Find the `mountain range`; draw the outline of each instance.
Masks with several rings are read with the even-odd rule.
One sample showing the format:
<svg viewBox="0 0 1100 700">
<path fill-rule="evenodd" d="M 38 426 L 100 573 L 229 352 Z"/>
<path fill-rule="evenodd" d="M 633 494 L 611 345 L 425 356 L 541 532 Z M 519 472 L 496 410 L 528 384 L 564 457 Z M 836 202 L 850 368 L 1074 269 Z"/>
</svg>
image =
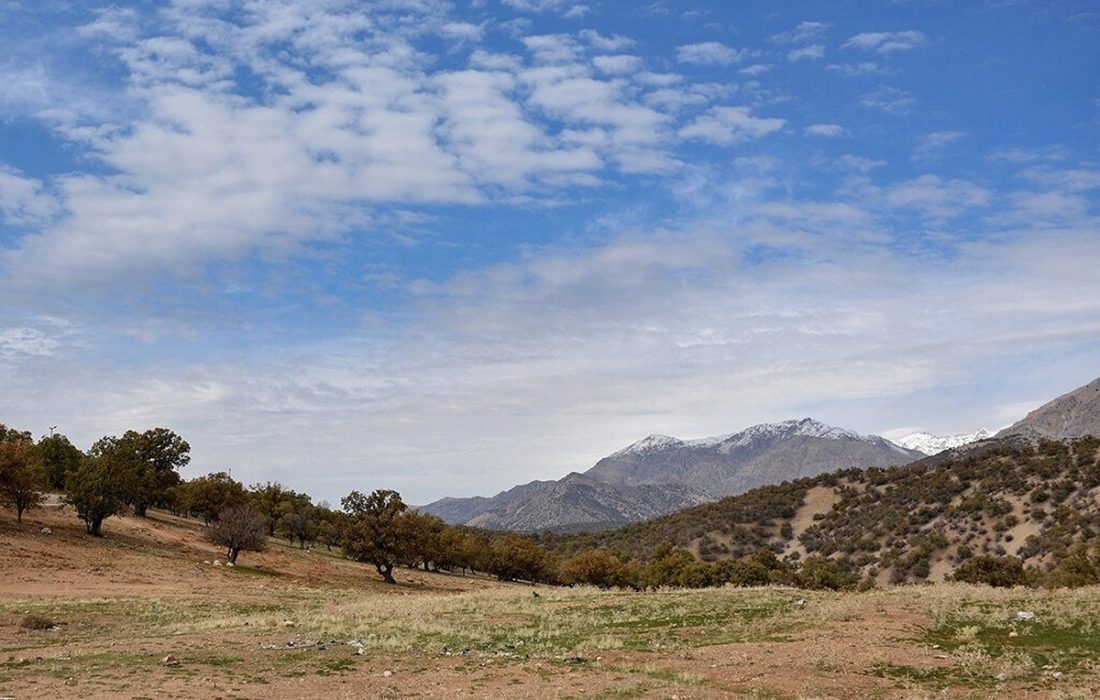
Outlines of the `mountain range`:
<svg viewBox="0 0 1100 700">
<path fill-rule="evenodd" d="M 1094 551 L 1100 522 L 1100 386 L 1100 379 L 1047 403 L 995 437 L 953 447 L 908 464 L 881 469 L 847 469 L 766 486 L 741 494 L 612 530 L 580 534 L 546 534 L 539 539 L 562 556 L 598 547 L 637 560 L 646 560 L 670 546 L 683 548 L 702 561 L 743 559 L 765 549 L 788 561 L 825 556 L 850 574 L 879 584 L 944 579 L 974 556 L 1003 557 L 1008 554 L 1015 560 L 985 560 L 1026 567 L 1054 585 L 1082 585 L 1100 580 L 1100 560 L 1085 555 Z"/>
<path fill-rule="evenodd" d="M 520 531 L 568 531 L 604 529 L 641 521 L 762 486 L 848 467 L 880 467 L 907 463 L 925 456 L 922 452 L 901 447 L 881 437 L 830 426 L 809 418 L 753 426 L 737 433 L 696 440 L 685 440 L 663 435 L 651 435 L 604 458 L 584 473 L 572 473 L 557 481 L 533 481 L 490 497 L 446 498 L 419 509 L 453 524 Z"/>
</svg>

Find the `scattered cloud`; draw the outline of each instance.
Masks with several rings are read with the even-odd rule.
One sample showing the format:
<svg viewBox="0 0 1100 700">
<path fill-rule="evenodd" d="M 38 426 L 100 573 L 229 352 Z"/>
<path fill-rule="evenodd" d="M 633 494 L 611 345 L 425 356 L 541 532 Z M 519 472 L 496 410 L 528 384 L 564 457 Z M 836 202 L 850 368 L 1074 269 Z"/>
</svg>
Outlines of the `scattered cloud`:
<svg viewBox="0 0 1100 700">
<path fill-rule="evenodd" d="M 747 50 L 737 50 L 718 42 L 704 42 L 679 46 L 677 50 L 677 59 L 680 63 L 704 66 L 726 66 L 744 59 L 750 54 Z"/>
<path fill-rule="evenodd" d="M 802 60 L 819 60 L 825 58 L 825 46 L 818 44 L 814 44 L 792 49 L 787 54 L 788 61 L 795 62 Z"/>
<path fill-rule="evenodd" d="M 847 135 L 848 131 L 842 126 L 835 124 L 820 123 L 807 126 L 804 130 L 804 134 L 811 136 L 817 136 L 829 138 L 835 138 Z"/>
<path fill-rule="evenodd" d="M 894 115 L 901 115 L 909 113 L 915 108 L 917 101 L 912 95 L 905 91 L 897 88 L 886 86 L 866 94 L 861 99 L 861 104 L 866 107 Z"/>
<path fill-rule="evenodd" d="M 959 179 L 945 180 L 935 175 L 924 175 L 917 178 L 894 185 L 886 192 L 886 200 L 892 206 L 916 211 L 926 218 L 937 221 L 953 218 L 971 209 L 988 207 L 994 198 L 992 192 L 973 183 Z"/>
<path fill-rule="evenodd" d="M 568 19 L 575 19 L 580 18 L 587 14 L 590 9 L 587 5 L 576 3 L 571 0 L 501 0 L 503 4 L 521 12 L 542 14 L 543 13 L 556 13 Z"/>
<path fill-rule="evenodd" d="M 48 223 L 59 215 L 62 209 L 61 204 L 55 196 L 47 191 L 44 182 L 33 178 L 26 178 L 13 168 L 0 165 L 0 221 L 12 226 L 40 226 Z"/>
<path fill-rule="evenodd" d="M 882 75 L 890 73 L 885 67 L 875 62 L 867 61 L 862 62 L 838 64 L 830 64 L 825 67 L 829 70 L 844 76 L 852 78 L 874 75 Z"/>
<path fill-rule="evenodd" d="M 867 32 L 854 35 L 843 44 L 841 48 L 851 48 L 875 52 L 881 54 L 912 50 L 924 45 L 928 40 L 922 32 L 914 30 L 907 31 L 883 32 Z"/>
<path fill-rule="evenodd" d="M 929 133 L 921 138 L 913 153 L 913 157 L 920 160 L 926 160 L 938 157 L 950 146 L 966 136 L 965 132 L 953 130 L 946 130 Z"/>
<path fill-rule="evenodd" d="M 802 21 L 792 30 L 772 35 L 771 40 L 776 43 L 784 44 L 797 43 L 803 43 L 815 41 L 824 35 L 832 25 L 830 22 L 816 21 Z"/>
<path fill-rule="evenodd" d="M 748 107 L 714 107 L 681 129 L 679 135 L 684 138 L 701 140 L 721 145 L 732 145 L 757 139 L 780 130 L 786 122 L 780 118 L 764 118 L 752 116 Z"/>
</svg>

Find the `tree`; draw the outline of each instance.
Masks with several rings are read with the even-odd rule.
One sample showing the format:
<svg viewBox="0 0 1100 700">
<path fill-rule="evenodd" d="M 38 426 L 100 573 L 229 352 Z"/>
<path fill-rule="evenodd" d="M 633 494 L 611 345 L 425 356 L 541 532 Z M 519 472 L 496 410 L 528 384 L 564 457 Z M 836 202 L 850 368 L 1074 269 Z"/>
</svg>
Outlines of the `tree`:
<svg viewBox="0 0 1100 700">
<path fill-rule="evenodd" d="M 492 543 L 488 571 L 504 581 L 520 580 L 535 581 L 545 580 L 550 567 L 549 558 L 545 549 L 530 539 L 516 534 L 508 534 Z"/>
<path fill-rule="evenodd" d="M 627 587 L 634 585 L 629 567 L 612 554 L 600 549 L 590 549 L 581 552 L 567 560 L 562 566 L 561 576 L 564 583 L 592 585 L 602 588 Z"/>
<path fill-rule="evenodd" d="M 24 511 L 38 506 L 41 502 L 45 479 L 40 453 L 28 434 L 15 433 L 0 426 L 5 437 L 11 437 L 0 442 L 0 500 L 16 509 L 17 522 L 21 522 Z"/>
<path fill-rule="evenodd" d="M 93 448 L 91 455 L 85 457 L 80 466 L 75 472 L 71 472 L 66 481 L 67 490 L 66 502 L 74 506 L 80 519 L 85 522 L 88 534 L 98 537 L 102 536 L 101 528 L 103 520 L 119 513 L 126 505 L 129 474 L 124 470 L 120 470 L 109 459 L 97 454 Z"/>
<path fill-rule="evenodd" d="M 202 517 L 205 525 L 209 525 L 221 512 L 231 507 L 243 505 L 247 502 L 247 495 L 242 484 L 233 479 L 225 472 L 217 472 L 192 479 L 182 483 L 175 487 L 176 508 L 181 512 Z"/>
<path fill-rule="evenodd" d="M 190 445 L 180 436 L 168 429 L 157 427 L 141 433 L 127 431 L 121 441 L 124 449 L 132 450 L 138 466 L 138 478 L 131 502 L 137 516 L 144 517 L 149 506 L 163 507 L 166 503 L 166 495 L 169 489 L 181 481 L 177 470 L 190 463 Z"/>
<path fill-rule="evenodd" d="M 289 491 L 277 482 L 270 482 L 253 484 L 249 489 L 249 502 L 252 508 L 264 517 L 269 536 L 274 536 L 278 521 L 281 514 L 280 507 L 283 500 L 291 496 L 293 492 Z"/>
<path fill-rule="evenodd" d="M 204 535 L 209 542 L 227 548 L 227 561 L 235 565 L 240 551 L 265 551 L 267 543 L 267 532 L 265 520 L 262 515 L 244 505 L 230 507 L 219 514 L 214 522 L 206 528 Z"/>
<path fill-rule="evenodd" d="M 178 484 L 180 479 L 177 469 L 190 463 L 190 445 L 175 433 L 165 428 L 154 428 L 141 433 L 129 430 L 121 437 L 107 436 L 96 442 L 89 451 L 91 455 L 106 462 L 124 484 L 124 501 L 132 506 L 136 515 L 144 517 L 149 506 L 165 506 L 172 488 Z"/>
<path fill-rule="evenodd" d="M 357 561 L 373 564 L 381 577 L 388 583 L 396 583 L 391 571 L 403 555 L 399 520 L 406 511 L 406 506 L 397 492 L 390 490 L 375 490 L 368 497 L 355 490 L 341 500 L 341 506 L 349 517 L 342 541 L 344 555 Z"/>
<path fill-rule="evenodd" d="M 416 569 L 421 563 L 426 571 L 433 565 L 438 565 L 442 557 L 442 534 L 446 526 L 443 520 L 433 515 L 409 511 L 398 522 L 401 530 L 400 537 L 404 544 L 403 551 L 404 563 Z"/>
<path fill-rule="evenodd" d="M 42 457 L 48 487 L 59 491 L 65 488 L 66 475 L 77 470 L 84 455 L 78 448 L 73 445 L 65 435 L 59 434 L 41 437 L 38 444 Z"/>
<path fill-rule="evenodd" d="M 281 514 L 277 522 L 277 531 L 291 542 L 297 540 L 301 549 L 305 548 L 307 542 L 311 541 L 316 537 L 317 525 L 313 506 L 310 497 L 306 494 L 293 494 L 293 496 L 285 499 L 281 502 L 278 509 Z"/>
</svg>

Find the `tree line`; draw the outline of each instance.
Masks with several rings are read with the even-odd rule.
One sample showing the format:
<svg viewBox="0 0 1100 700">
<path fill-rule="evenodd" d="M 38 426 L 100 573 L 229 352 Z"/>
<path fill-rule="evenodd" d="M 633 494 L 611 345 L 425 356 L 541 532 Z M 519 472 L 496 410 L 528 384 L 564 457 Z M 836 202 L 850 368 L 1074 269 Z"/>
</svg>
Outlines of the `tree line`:
<svg viewBox="0 0 1100 700">
<path fill-rule="evenodd" d="M 61 434 L 51 434 L 35 441 L 30 433 L 0 425 L 0 502 L 13 508 L 18 522 L 27 510 L 39 506 L 47 489 L 62 492 L 91 536 L 102 537 L 104 520 L 126 512 L 144 518 L 151 507 L 203 521 L 205 538 L 225 549 L 227 561 L 235 564 L 241 552 L 264 550 L 270 537 L 282 537 L 301 548 L 324 546 L 347 558 L 372 566 L 383 580 L 394 584 L 396 567 L 464 573 L 478 572 L 499 578 L 560 585 L 584 584 L 607 588 L 707 587 L 711 586 L 783 584 L 808 588 L 849 589 L 872 587 L 875 580 L 846 558 L 815 554 L 796 561 L 780 560 L 773 548 L 764 545 L 742 556 L 707 561 L 705 556 L 674 545 L 670 539 L 643 556 L 622 545 L 594 546 L 578 536 L 568 548 L 556 539 L 448 525 L 439 518 L 408 507 L 396 491 L 381 489 L 365 494 L 355 490 L 342 499 L 338 510 L 273 481 L 246 486 L 223 471 L 183 480 L 178 471 L 190 462 L 190 444 L 172 430 L 161 427 L 100 438 L 84 453 Z M 1067 586 L 1100 583 L 1100 554 L 1081 546 L 1045 576 L 1024 568 L 1016 557 L 964 556 L 955 579 L 992 585 L 1038 585 Z"/>
</svg>

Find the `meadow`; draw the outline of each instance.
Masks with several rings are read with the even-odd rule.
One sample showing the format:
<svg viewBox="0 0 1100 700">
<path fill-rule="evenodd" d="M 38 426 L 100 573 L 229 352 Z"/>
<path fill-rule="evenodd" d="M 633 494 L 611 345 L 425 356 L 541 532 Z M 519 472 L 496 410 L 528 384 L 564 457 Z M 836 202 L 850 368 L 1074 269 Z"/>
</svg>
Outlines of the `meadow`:
<svg viewBox="0 0 1100 700">
<path fill-rule="evenodd" d="M 484 578 L 399 570 L 397 587 L 381 583 L 372 570 L 321 550 L 305 551 L 276 543 L 265 553 L 248 555 L 237 568 L 213 565 L 217 554 L 189 523 L 163 515 L 119 519 L 103 541 L 85 537 L 71 513 L 39 511 L 21 527 L 5 521 L 0 533 L 0 697 L 158 698 L 436 697 L 661 698 L 983 698 L 987 697 L 1086 698 L 1100 696 L 1100 591 L 1090 588 L 1058 590 L 996 589 L 959 584 L 901 586 L 863 592 L 806 591 L 780 587 L 650 591 L 640 592 L 505 584 Z"/>
</svg>

